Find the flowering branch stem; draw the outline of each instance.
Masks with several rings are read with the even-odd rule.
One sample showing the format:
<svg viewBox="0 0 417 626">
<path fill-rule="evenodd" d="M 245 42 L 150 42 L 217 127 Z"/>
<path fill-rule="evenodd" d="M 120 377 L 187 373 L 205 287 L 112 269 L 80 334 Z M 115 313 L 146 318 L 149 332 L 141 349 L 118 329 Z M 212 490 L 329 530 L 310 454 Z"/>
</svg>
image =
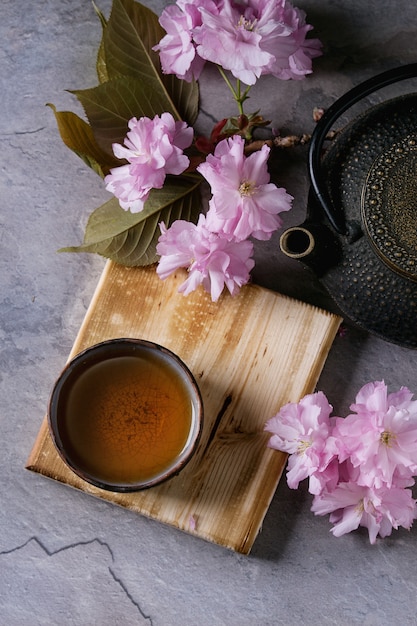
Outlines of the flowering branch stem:
<svg viewBox="0 0 417 626">
<path fill-rule="evenodd" d="M 236 88 L 234 88 L 225 72 L 221 66 L 217 66 L 220 73 L 222 77 L 226 83 L 232 94 L 234 99 L 237 103 L 238 109 L 240 115 L 244 115 L 243 102 L 249 98 L 248 93 L 251 86 L 248 86 L 242 94 L 241 89 L 241 82 L 238 78 Z"/>
<path fill-rule="evenodd" d="M 301 135 L 291 135 L 274 137 L 273 139 L 255 140 L 248 143 L 245 147 L 245 154 L 247 155 L 260 150 L 265 145 L 271 148 L 292 148 L 299 145 L 306 145 L 311 139 L 311 134 L 303 134 Z M 337 135 L 339 131 L 337 130 L 331 130 L 326 136 L 326 140 L 333 140 Z"/>
</svg>

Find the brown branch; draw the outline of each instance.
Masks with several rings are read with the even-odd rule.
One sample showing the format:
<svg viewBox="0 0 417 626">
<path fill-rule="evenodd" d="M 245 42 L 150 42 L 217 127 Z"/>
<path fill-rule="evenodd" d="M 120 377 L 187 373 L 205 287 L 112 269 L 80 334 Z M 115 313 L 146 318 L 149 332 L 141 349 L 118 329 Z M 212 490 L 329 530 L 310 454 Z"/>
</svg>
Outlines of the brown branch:
<svg viewBox="0 0 417 626">
<path fill-rule="evenodd" d="M 260 140 L 254 140 L 245 146 L 245 154 L 247 155 L 259 150 L 265 145 L 269 146 L 271 148 L 292 148 L 299 145 L 306 145 L 311 139 L 311 134 L 303 134 L 299 136 L 297 135 L 278 136 L 272 139 Z M 333 140 L 339 132 L 338 130 L 332 130 L 326 136 L 326 140 Z"/>
</svg>

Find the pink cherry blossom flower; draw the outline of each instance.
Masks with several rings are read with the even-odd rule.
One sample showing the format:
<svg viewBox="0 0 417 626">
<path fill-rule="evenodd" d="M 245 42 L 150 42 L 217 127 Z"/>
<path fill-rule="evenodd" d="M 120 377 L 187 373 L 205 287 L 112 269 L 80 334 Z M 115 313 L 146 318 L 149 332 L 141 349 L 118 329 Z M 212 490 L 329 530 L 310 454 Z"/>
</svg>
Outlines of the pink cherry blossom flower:
<svg viewBox="0 0 417 626">
<path fill-rule="evenodd" d="M 306 22 L 306 16 L 305 12 L 291 5 L 287 0 L 284 7 L 283 16 L 284 22 L 291 31 L 290 39 L 294 48 L 286 59 L 283 54 L 275 53 L 276 61 L 269 72 L 279 78 L 285 80 L 291 79 L 296 80 L 302 79 L 308 74 L 312 73 L 312 59 L 322 55 L 322 44 L 319 39 L 312 38 L 308 39 L 306 34 L 314 28 Z"/>
<path fill-rule="evenodd" d="M 406 387 L 393 394 L 387 394 L 387 386 L 382 381 L 365 385 L 357 395 L 355 404 L 351 405 L 351 410 L 357 411 L 343 419 L 339 419 L 333 433 L 342 442 L 343 452 L 339 452 L 342 460 L 348 456 L 354 466 L 360 469 L 359 483 L 366 486 L 379 488 L 386 484 L 389 488 L 399 477 L 406 478 L 417 474 L 417 401 L 411 401 L 412 395 Z"/>
<path fill-rule="evenodd" d="M 236 135 L 218 143 L 214 152 L 197 168 L 210 184 L 212 193 L 207 216 L 207 227 L 214 232 L 218 232 L 229 238 L 239 241 L 252 236 L 258 239 L 266 240 L 283 224 L 279 214 L 291 208 L 292 197 L 283 189 L 271 183 L 267 165 L 270 149 L 266 146 L 247 157 L 244 154 L 244 139 Z"/>
<path fill-rule="evenodd" d="M 162 222 L 160 226 L 161 232 L 157 247 L 157 253 L 161 256 L 157 269 L 158 274 L 162 280 L 180 268 L 188 268 L 188 278 L 179 288 L 180 292 L 186 295 L 195 290 L 201 284 L 206 291 L 210 293 L 213 301 L 217 301 L 225 286 L 229 291 L 231 295 L 235 295 L 241 286 L 248 282 L 254 262 L 251 256 L 253 252 L 253 244 L 248 241 L 230 241 L 212 232 L 206 227 L 205 216 L 201 214 L 197 225 L 183 220 L 176 220 L 168 230 Z"/>
<path fill-rule="evenodd" d="M 194 30 L 194 38 L 197 44 L 197 53 L 203 58 L 218 65 L 226 70 L 230 70 L 234 76 L 248 85 L 253 85 L 260 76 L 263 69 L 273 62 L 273 58 L 271 54 L 260 47 L 264 31 L 269 34 L 271 30 L 277 30 L 280 34 L 287 30 L 283 24 L 273 19 L 270 8 L 276 2 L 271 0 L 264 16 L 246 3 L 240 4 L 225 0 L 222 10 L 216 15 L 203 9 L 201 12 L 202 16 L 202 25 Z"/>
<path fill-rule="evenodd" d="M 171 113 L 163 113 L 160 117 L 156 116 L 152 119 L 145 117 L 139 119 L 133 118 L 128 123 L 129 131 L 124 141 L 124 145 L 113 144 L 113 150 L 116 157 L 127 160 L 127 164 L 112 169 L 109 174 L 105 177 L 106 189 L 117 197 L 122 208 L 126 210 L 130 209 L 134 213 L 141 211 L 152 188 L 162 188 L 167 174 L 181 174 L 189 166 L 189 158 L 183 154 L 183 150 L 191 145 L 193 138 L 193 129 L 187 126 L 185 122 L 175 121 Z"/>
<path fill-rule="evenodd" d="M 286 0 L 247 0 L 241 3 L 225 0 L 223 7 L 215 15 L 212 11 L 201 10 L 202 24 L 194 29 L 194 39 L 197 44 L 197 53 L 203 58 L 231 72 L 238 79 L 248 85 L 253 85 L 262 74 L 272 74 L 281 78 L 301 78 L 311 71 L 311 58 L 320 54 L 320 44 L 317 40 L 305 41 L 306 34 L 312 28 L 305 24 L 304 13 L 295 8 Z"/>
<path fill-rule="evenodd" d="M 290 488 L 296 489 L 300 481 L 308 477 L 310 478 L 309 489 L 311 493 L 320 493 L 327 482 L 334 482 L 337 469 L 331 462 L 335 456 L 326 448 L 326 443 L 331 430 L 331 423 L 329 418 L 332 408 L 322 391 L 305 396 L 297 403 L 288 403 L 273 417 L 266 423 L 265 430 L 272 433 L 268 446 L 290 454 L 288 461 L 287 482 Z"/>
<path fill-rule="evenodd" d="M 212 0 L 177 0 L 176 4 L 166 7 L 160 17 L 159 22 L 167 33 L 153 49 L 159 52 L 163 72 L 167 74 L 174 74 L 179 78 L 190 82 L 193 78 L 198 80 L 206 61 L 196 53 L 196 45 L 193 39 L 194 29 L 202 23 L 200 8 L 204 8 L 209 13 L 217 13 L 220 3 Z"/>
<path fill-rule="evenodd" d="M 302 479 L 309 477 L 309 491 L 314 494 L 312 510 L 316 515 L 330 514 L 330 522 L 335 525 L 330 531 L 338 537 L 361 526 L 367 527 L 370 543 L 375 543 L 377 535 L 384 537 L 401 526 L 408 530 L 417 516 L 417 502 L 413 497 L 411 489 L 417 470 L 417 401 L 413 401 L 411 392 L 405 387 L 394 393 L 388 394 L 384 382 L 373 382 L 362 387 L 350 408 L 357 412 L 344 418 L 330 416 L 331 408 L 324 395 L 315 394 L 306 396 L 298 403 L 285 405 L 276 416 L 267 422 L 266 429 L 274 434 L 268 445 L 289 453 L 287 481 L 290 488 L 296 488 Z"/>
<path fill-rule="evenodd" d="M 339 537 L 344 534 L 356 529 L 360 526 L 368 528 L 370 543 L 374 544 L 378 534 L 382 537 L 390 535 L 393 528 L 397 529 L 401 526 L 407 529 L 411 528 L 413 520 L 417 518 L 417 509 L 416 502 L 412 496 L 411 490 L 398 487 L 389 488 L 385 486 L 378 489 L 374 489 L 360 485 L 354 481 L 341 483 L 331 491 L 326 491 L 314 497 L 311 509 L 316 515 L 325 515 L 330 513 L 330 522 L 335 524 L 331 530 L 334 536 Z"/>
</svg>

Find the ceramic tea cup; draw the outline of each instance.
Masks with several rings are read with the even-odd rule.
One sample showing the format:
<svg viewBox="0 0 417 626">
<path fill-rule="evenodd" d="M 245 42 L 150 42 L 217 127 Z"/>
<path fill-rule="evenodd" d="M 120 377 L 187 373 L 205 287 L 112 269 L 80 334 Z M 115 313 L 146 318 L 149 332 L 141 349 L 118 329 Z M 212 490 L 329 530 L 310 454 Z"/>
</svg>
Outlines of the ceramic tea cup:
<svg viewBox="0 0 417 626">
<path fill-rule="evenodd" d="M 136 491 L 154 486 L 176 475 L 187 463 L 195 451 L 200 437 L 203 419 L 203 408 L 201 395 L 193 375 L 179 357 L 165 347 L 145 340 L 121 338 L 105 341 L 88 348 L 74 357 L 65 367 L 53 387 L 48 408 L 48 422 L 51 435 L 60 456 L 69 467 L 84 480 L 100 488 L 120 492 Z"/>
</svg>

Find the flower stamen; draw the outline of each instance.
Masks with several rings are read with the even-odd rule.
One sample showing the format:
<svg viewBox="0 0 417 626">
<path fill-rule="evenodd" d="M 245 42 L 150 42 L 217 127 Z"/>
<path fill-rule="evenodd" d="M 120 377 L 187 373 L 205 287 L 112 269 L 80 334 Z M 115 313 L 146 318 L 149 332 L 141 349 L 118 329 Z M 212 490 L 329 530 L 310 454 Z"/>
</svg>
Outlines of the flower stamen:
<svg viewBox="0 0 417 626">
<path fill-rule="evenodd" d="M 362 515 L 364 513 L 365 507 L 363 497 L 358 503 L 355 508 L 355 510 L 357 513 Z"/>
<path fill-rule="evenodd" d="M 254 31 L 257 25 L 258 21 L 256 18 L 252 21 L 247 19 L 242 15 L 241 15 L 237 24 L 237 28 L 242 28 L 248 31 Z"/>
<path fill-rule="evenodd" d="M 383 431 L 380 436 L 380 442 L 388 447 L 391 447 L 392 443 L 392 441 L 396 439 L 396 438 L 395 434 L 389 431 Z"/>
<path fill-rule="evenodd" d="M 305 440 L 300 440 L 298 444 L 297 453 L 299 455 L 303 455 L 306 451 L 311 445 L 311 441 Z"/>
<path fill-rule="evenodd" d="M 250 197 L 254 192 L 256 188 L 255 184 L 249 181 L 243 181 L 240 185 L 238 190 L 241 196 L 246 197 Z"/>
</svg>

